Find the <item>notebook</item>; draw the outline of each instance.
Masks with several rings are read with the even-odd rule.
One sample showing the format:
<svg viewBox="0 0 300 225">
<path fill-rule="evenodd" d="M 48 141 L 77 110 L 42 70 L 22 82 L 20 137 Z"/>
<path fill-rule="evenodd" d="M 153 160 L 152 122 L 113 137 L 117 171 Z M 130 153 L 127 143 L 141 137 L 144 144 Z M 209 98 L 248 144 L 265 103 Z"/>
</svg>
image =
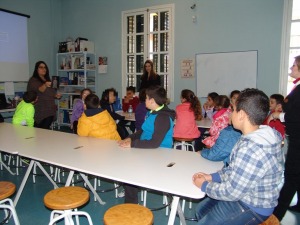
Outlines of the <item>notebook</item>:
<svg viewBox="0 0 300 225">
<path fill-rule="evenodd" d="M 6 97 L 4 93 L 0 93 L 0 109 L 7 109 L 12 108 L 11 105 L 12 104 L 7 103 Z"/>
</svg>

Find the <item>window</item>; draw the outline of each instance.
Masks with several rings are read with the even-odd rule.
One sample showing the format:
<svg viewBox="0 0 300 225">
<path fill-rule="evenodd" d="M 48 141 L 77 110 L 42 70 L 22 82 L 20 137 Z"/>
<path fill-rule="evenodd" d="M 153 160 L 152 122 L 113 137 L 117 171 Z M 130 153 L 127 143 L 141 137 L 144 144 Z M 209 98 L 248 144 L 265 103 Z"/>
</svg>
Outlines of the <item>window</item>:
<svg viewBox="0 0 300 225">
<path fill-rule="evenodd" d="M 123 12 L 122 19 L 123 19 L 122 34 L 123 49 L 122 50 L 122 81 L 123 95 L 125 92 L 127 86 L 134 86 L 138 91 L 140 86 L 140 79 L 143 73 L 143 67 L 144 63 L 147 59 L 151 59 L 154 65 L 154 69 L 161 77 L 161 82 L 164 88 L 167 90 L 168 98 L 172 99 L 173 95 L 173 25 L 173 19 L 174 5 L 163 5 L 161 6 L 152 7 L 145 9 L 140 9 Z"/>
<path fill-rule="evenodd" d="M 282 48 L 282 56 L 281 56 L 283 60 L 281 69 L 280 84 L 280 93 L 283 93 L 284 95 L 288 94 L 291 90 L 293 86 L 293 78 L 288 77 L 286 73 L 290 73 L 290 68 L 294 61 L 294 57 L 300 54 L 300 0 L 287 0 L 284 4 L 284 11 L 283 26 L 283 30 L 282 41 L 283 39 Z"/>
</svg>

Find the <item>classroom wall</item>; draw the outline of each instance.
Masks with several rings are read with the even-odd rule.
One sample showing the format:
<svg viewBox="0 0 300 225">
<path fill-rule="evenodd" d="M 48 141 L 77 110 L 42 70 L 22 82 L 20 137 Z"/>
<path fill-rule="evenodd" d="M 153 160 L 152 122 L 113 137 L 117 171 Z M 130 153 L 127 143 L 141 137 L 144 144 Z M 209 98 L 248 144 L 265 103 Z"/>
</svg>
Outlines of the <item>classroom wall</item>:
<svg viewBox="0 0 300 225">
<path fill-rule="evenodd" d="M 283 0 L 184 0 L 134 0 L 126 1 L 112 0 L 108 1 L 100 0 L 29 0 L 25 1 L 19 0 L 0 0 L 0 7 L 31 15 L 29 27 L 29 56 L 31 69 L 37 59 L 44 59 L 49 65 L 52 72 L 55 67 L 55 57 L 58 41 L 63 41 L 68 37 L 85 37 L 95 42 L 96 55 L 108 56 L 108 73 L 99 75 L 97 92 L 101 93 L 105 88 L 114 87 L 121 93 L 121 31 L 122 11 L 164 4 L 175 4 L 175 24 L 174 71 L 175 101 L 169 106 L 174 107 L 179 103 L 179 94 L 182 89 L 186 88 L 196 91 L 195 79 L 180 79 L 180 63 L 183 58 L 194 58 L 196 53 L 222 52 L 252 50 L 258 50 L 258 87 L 268 94 L 277 93 L 279 89 L 279 73 L 283 4 Z M 192 16 L 197 16 L 197 22 L 193 23 Z M 189 8 L 195 3 L 196 9 Z"/>
</svg>

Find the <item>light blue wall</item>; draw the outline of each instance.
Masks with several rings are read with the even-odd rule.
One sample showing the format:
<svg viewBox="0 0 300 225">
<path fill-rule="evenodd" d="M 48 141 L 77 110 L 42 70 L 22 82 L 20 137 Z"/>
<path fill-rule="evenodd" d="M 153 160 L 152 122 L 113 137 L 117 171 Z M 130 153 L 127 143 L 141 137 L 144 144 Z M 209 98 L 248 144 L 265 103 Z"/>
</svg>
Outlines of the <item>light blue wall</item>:
<svg viewBox="0 0 300 225">
<path fill-rule="evenodd" d="M 278 92 L 279 86 L 279 76 L 283 4 L 283 0 L 150 0 L 108 0 L 29 0 L 25 1 L 19 0 L 0 0 L 0 7 L 31 15 L 29 26 L 29 41 L 30 67 L 38 59 L 43 59 L 54 69 L 58 41 L 63 41 L 69 36 L 74 38 L 83 37 L 95 42 L 96 54 L 107 56 L 109 65 L 107 74 L 99 75 L 99 82 L 98 93 L 109 87 L 114 87 L 121 93 L 121 33 L 122 11 L 164 4 L 175 4 L 175 44 L 174 48 L 175 58 L 174 62 L 175 66 L 174 72 L 175 80 L 175 102 L 171 104 L 171 108 L 179 103 L 179 94 L 182 89 L 186 88 L 196 91 L 195 79 L 180 79 L 180 60 L 187 58 L 193 58 L 198 53 L 219 52 L 253 50 L 258 50 L 258 88 L 264 90 L 268 95 Z M 197 16 L 197 23 L 192 23 L 192 16 Z M 196 7 L 193 11 L 190 6 L 196 3 Z"/>
</svg>

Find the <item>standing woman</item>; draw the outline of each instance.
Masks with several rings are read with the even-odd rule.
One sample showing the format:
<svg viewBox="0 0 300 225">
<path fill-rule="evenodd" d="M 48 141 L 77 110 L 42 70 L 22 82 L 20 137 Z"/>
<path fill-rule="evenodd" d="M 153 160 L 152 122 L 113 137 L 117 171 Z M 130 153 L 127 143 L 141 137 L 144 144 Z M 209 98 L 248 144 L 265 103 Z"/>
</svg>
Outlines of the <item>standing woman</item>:
<svg viewBox="0 0 300 225">
<path fill-rule="evenodd" d="M 40 128 L 49 129 L 56 116 L 56 111 L 55 98 L 60 98 L 60 95 L 56 93 L 55 89 L 51 88 L 51 82 L 49 74 L 49 69 L 45 62 L 39 61 L 35 64 L 35 68 L 32 76 L 29 80 L 27 87 L 27 91 L 35 91 L 38 95 L 38 100 L 35 104 L 35 114 L 34 119 L 35 121 L 34 126 Z"/>
<path fill-rule="evenodd" d="M 288 148 L 286 160 L 285 164 L 284 179 L 284 184 L 281 190 L 280 195 L 278 200 L 278 204 L 274 211 L 274 215 L 281 221 L 285 214 L 296 192 L 300 193 L 300 137 L 300 118 L 299 114 L 300 110 L 300 55 L 296 57 L 291 70 L 290 76 L 295 79 L 294 82 L 295 86 L 289 94 L 284 100 L 283 107 L 283 112 L 273 112 L 269 117 L 268 121 L 273 120 L 280 119 L 281 122 L 285 122 L 286 127 L 286 131 L 288 142 Z M 298 194 L 298 203 L 300 197 Z"/>
<path fill-rule="evenodd" d="M 147 88 L 151 86 L 161 86 L 161 82 L 160 77 L 154 70 L 153 66 L 153 62 L 150 60 L 146 60 L 144 64 L 143 70 L 143 74 L 141 77 L 141 84 L 139 90 L 139 91 L 143 89 Z"/>
</svg>

